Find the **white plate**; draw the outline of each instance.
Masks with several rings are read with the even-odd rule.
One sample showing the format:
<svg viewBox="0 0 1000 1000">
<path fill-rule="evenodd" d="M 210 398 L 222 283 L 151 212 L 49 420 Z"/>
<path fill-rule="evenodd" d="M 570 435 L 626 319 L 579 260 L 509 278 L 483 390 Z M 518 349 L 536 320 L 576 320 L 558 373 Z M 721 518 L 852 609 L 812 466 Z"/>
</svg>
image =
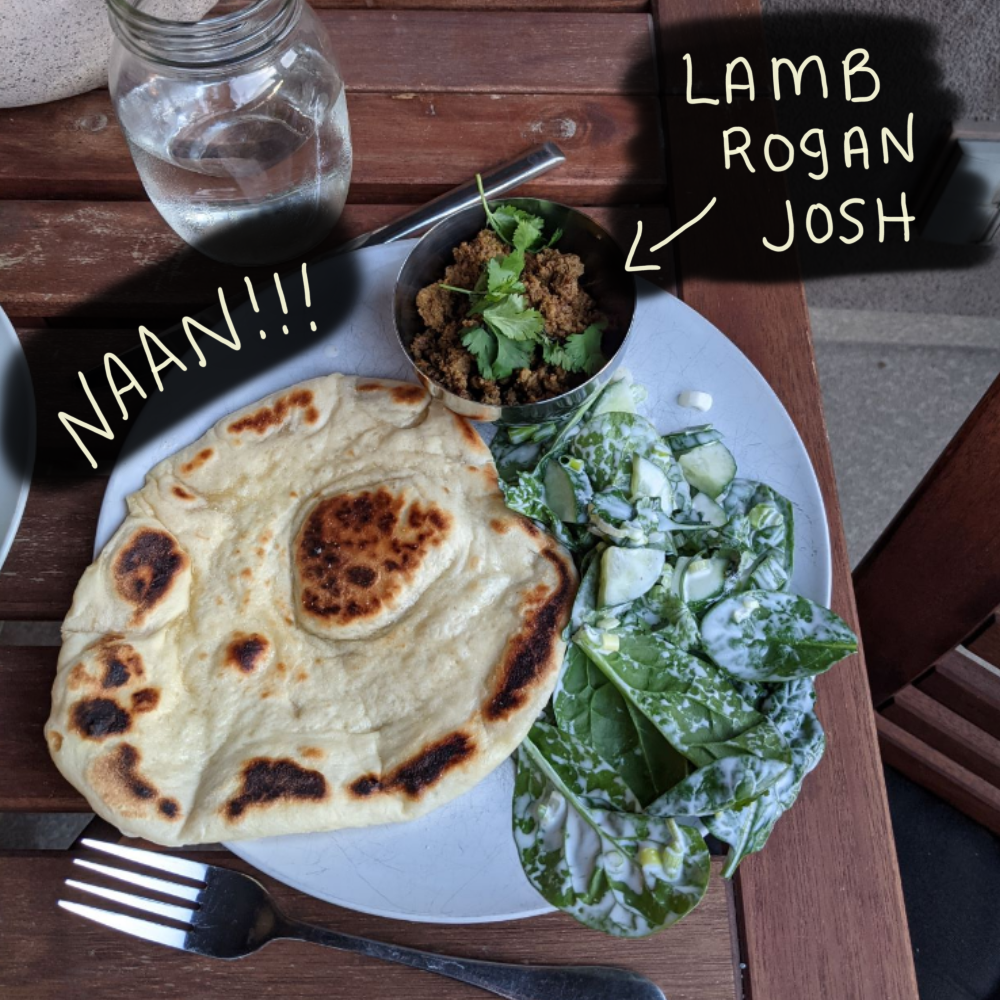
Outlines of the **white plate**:
<svg viewBox="0 0 1000 1000">
<path fill-rule="evenodd" d="M 35 400 L 29 370 L 17 334 L 4 313 L 0 308 L 0 568 L 6 558 L 21 519 L 28 495 L 35 452 Z"/>
<path fill-rule="evenodd" d="M 230 843 L 230 849 L 262 871 L 309 894 L 352 909 L 381 916 L 442 923 L 474 923 L 532 916 L 552 909 L 524 878 L 511 835 L 512 763 L 506 762 L 474 789 L 426 817 L 406 824 Z M 739 465 L 740 475 L 765 481 L 788 497 L 796 508 L 796 548 L 793 590 L 825 605 L 829 603 L 831 566 L 827 524 L 819 487 L 804 447 L 782 404 L 756 369 L 722 333 L 676 298 L 643 282 L 633 336 L 624 363 L 651 392 L 644 411 L 664 432 L 711 420 L 721 430 Z M 355 267 L 358 287 L 355 308 L 318 343 L 223 394 L 122 458 L 111 476 L 102 507 L 96 542 L 101 547 L 124 518 L 124 497 L 141 486 L 146 472 L 163 457 L 194 441 L 224 415 L 288 384 L 334 371 L 384 377 L 412 378 L 410 366 L 399 350 L 393 330 L 391 307 L 395 277 L 413 241 L 362 250 L 360 259 L 334 258 L 310 266 L 311 287 L 336 287 L 337 268 Z M 678 393 L 689 388 L 711 392 L 715 402 L 708 416 L 676 405 Z M 153 416 L 167 394 L 179 392 L 185 373 L 175 373 L 161 397 L 155 394 L 137 422 L 136 431 Z M 239 313 L 234 315 L 237 330 L 242 330 Z"/>
</svg>

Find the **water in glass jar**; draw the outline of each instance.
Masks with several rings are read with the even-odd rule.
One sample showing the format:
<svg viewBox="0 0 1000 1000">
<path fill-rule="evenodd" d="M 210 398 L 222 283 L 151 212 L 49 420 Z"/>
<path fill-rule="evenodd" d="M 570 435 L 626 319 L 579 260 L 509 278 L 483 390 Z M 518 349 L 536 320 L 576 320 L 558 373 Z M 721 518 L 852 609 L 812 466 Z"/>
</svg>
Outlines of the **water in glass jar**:
<svg viewBox="0 0 1000 1000">
<path fill-rule="evenodd" d="M 352 158 L 344 88 L 335 94 L 297 84 L 288 88 L 266 68 L 254 74 L 212 84 L 158 79 L 143 83 L 123 97 L 118 114 L 145 189 L 165 220 L 185 241 L 209 256 L 232 263 L 251 265 L 287 261 L 321 241 L 335 225 L 347 197 Z"/>
</svg>

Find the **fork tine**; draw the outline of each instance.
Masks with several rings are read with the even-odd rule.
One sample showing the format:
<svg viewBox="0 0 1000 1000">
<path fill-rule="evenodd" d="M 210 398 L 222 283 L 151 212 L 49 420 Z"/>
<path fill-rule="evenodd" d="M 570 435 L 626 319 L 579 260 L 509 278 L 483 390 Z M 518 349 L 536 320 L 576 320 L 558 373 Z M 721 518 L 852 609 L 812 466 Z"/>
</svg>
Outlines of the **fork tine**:
<svg viewBox="0 0 1000 1000">
<path fill-rule="evenodd" d="M 78 858 L 74 858 L 73 863 L 98 872 L 112 878 L 116 878 L 147 889 L 196 902 L 203 888 L 184 885 L 128 871 L 119 869 Z"/>
<path fill-rule="evenodd" d="M 157 924 L 146 920 L 59 899 L 57 904 L 62 908 L 77 915 L 119 931 L 156 943 L 183 950 L 187 935 L 186 931 Z"/>
<path fill-rule="evenodd" d="M 92 885 L 71 879 L 66 879 L 64 884 L 84 892 L 90 893 L 115 902 L 187 924 L 191 921 L 194 911 L 186 907 L 176 905 L 99 886 Z"/>
<path fill-rule="evenodd" d="M 143 850 L 88 838 L 84 838 L 81 843 L 89 848 L 100 851 L 150 867 L 199 881 L 204 882 L 210 866 L 170 855 Z"/>
</svg>

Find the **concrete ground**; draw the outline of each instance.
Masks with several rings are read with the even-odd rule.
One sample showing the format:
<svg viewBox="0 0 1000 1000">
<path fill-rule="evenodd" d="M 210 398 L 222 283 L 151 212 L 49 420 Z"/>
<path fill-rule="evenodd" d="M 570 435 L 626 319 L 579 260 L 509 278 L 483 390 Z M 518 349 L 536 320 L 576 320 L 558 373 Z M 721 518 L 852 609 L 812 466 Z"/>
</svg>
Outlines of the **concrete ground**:
<svg viewBox="0 0 1000 1000">
<path fill-rule="evenodd" d="M 1000 318 L 925 315 L 813 307 L 811 314 L 818 366 L 845 527 L 852 563 L 856 565 L 921 479 L 993 380 L 1000 374 Z"/>
</svg>

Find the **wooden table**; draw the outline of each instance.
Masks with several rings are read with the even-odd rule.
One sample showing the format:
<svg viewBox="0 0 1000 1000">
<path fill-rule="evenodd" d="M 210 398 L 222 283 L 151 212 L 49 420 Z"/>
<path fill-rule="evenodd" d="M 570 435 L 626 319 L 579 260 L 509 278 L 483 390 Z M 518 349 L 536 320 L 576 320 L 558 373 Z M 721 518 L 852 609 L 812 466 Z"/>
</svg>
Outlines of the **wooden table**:
<svg viewBox="0 0 1000 1000">
<path fill-rule="evenodd" d="M 335 41 L 346 80 L 356 156 L 350 201 L 334 241 L 364 231 L 544 139 L 555 139 L 570 156 L 566 165 L 526 189 L 585 208 L 630 244 L 638 218 L 658 240 L 670 232 L 668 205 L 685 221 L 720 191 L 717 130 L 739 109 L 722 107 L 711 120 L 684 102 L 681 57 L 686 50 L 715 67 L 738 53 L 762 59 L 758 0 L 353 0 L 315 2 Z M 137 321 L 157 329 L 210 300 L 219 284 L 236 289 L 244 272 L 213 264 L 185 249 L 146 201 L 104 91 L 48 105 L 0 112 L 0 301 L 18 328 L 32 371 L 39 411 L 38 456 L 27 510 L 0 582 L 0 793 L 0 811 L 78 811 L 86 805 L 52 768 L 41 735 L 57 651 L 52 645 L 25 645 L 23 622 L 59 622 L 90 555 L 97 513 L 114 452 L 106 446 L 93 473 L 56 419 L 56 411 L 88 412 L 75 372 L 135 343 Z M 652 940 L 620 943 L 587 931 L 560 914 L 517 923 L 459 928 L 397 923 L 336 910 L 287 889 L 277 890 L 294 914 L 407 944 L 499 959 L 616 962 L 650 974 L 673 1000 L 868 1000 L 914 1000 L 917 993 L 863 663 L 857 656 L 821 679 L 819 711 L 829 735 L 829 752 L 764 852 L 746 861 L 732 887 L 716 876 L 705 901 L 684 923 Z M 479 993 L 450 982 L 294 944 L 270 949 L 239 965 L 215 963 L 126 940 L 57 911 L 53 904 L 70 864 L 64 853 L 0 855 L 0 983 L 4 997 L 124 996 L 139 990 L 173 996 L 473 997 Z M 727 206 L 675 244 L 678 270 L 661 250 L 657 277 L 723 330 L 755 363 L 782 398 L 808 447 L 825 493 L 834 551 L 834 607 L 854 623 L 854 605 L 801 283 L 707 279 L 706 274 L 736 228 L 759 232 L 769 199 L 784 197 L 779 183 L 765 179 L 766 197 L 735 176 L 725 180 Z M 766 129 L 772 113 L 766 99 L 740 111 Z M 747 273 L 767 274 L 766 253 L 747 248 Z"/>
</svg>

